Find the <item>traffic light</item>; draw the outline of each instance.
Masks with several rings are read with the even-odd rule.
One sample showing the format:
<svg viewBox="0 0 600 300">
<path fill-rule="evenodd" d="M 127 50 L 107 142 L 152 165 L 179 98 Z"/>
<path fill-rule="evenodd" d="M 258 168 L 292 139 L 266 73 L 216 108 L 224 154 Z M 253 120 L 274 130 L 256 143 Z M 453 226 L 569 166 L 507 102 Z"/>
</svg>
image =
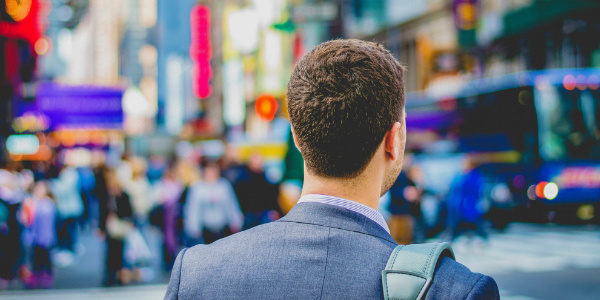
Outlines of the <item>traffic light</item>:
<svg viewBox="0 0 600 300">
<path fill-rule="evenodd" d="M 255 103 L 255 109 L 258 116 L 262 119 L 266 121 L 270 121 L 274 118 L 276 111 L 277 113 L 278 106 L 277 102 L 274 96 L 270 94 L 266 93 L 258 96 Z"/>
</svg>

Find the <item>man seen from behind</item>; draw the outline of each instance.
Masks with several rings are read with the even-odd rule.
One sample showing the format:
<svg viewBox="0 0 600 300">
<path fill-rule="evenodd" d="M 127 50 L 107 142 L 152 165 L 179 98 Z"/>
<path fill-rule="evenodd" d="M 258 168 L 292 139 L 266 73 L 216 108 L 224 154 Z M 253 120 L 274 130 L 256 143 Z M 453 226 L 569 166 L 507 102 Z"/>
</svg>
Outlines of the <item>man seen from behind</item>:
<svg viewBox="0 0 600 300">
<path fill-rule="evenodd" d="M 304 159 L 304 182 L 301 198 L 288 214 L 277 221 L 255 227 L 207 245 L 200 245 L 182 250 L 176 260 L 165 299 L 379 299 L 383 298 L 382 273 L 391 254 L 397 244 L 391 236 L 385 220 L 377 210 L 380 198 L 393 184 L 401 170 L 406 136 L 404 101 L 403 67 L 388 51 L 378 44 L 357 40 L 333 40 L 317 46 L 300 60 L 292 73 L 287 90 L 289 112 L 294 140 Z M 424 299 L 499 299 L 497 285 L 491 277 L 472 272 L 449 257 L 441 258 L 435 269 L 434 277 Z"/>
</svg>

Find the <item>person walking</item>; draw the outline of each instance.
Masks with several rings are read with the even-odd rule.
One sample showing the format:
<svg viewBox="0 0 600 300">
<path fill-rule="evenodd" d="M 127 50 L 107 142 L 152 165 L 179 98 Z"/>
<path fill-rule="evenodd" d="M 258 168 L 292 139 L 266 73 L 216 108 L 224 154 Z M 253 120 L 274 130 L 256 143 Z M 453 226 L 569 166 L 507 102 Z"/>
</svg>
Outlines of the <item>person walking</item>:
<svg viewBox="0 0 600 300">
<path fill-rule="evenodd" d="M 105 169 L 104 178 L 98 181 L 106 185 L 106 198 L 99 198 L 105 200 L 100 202 L 100 234 L 105 240 L 105 276 L 103 284 L 106 286 L 111 286 L 121 284 L 127 284 L 132 280 L 132 275 L 124 256 L 125 246 L 125 240 L 127 236 L 134 228 L 134 215 L 131 201 L 128 195 L 123 190 L 114 170 L 109 169 Z"/>
<path fill-rule="evenodd" d="M 243 230 L 248 229 L 258 225 L 276 220 L 280 215 L 277 202 L 278 190 L 278 186 L 269 182 L 264 171 L 263 159 L 258 153 L 254 153 L 250 157 L 247 165 L 243 169 L 234 188 L 242 211 L 244 215 L 244 223 Z"/>
<path fill-rule="evenodd" d="M 19 184 L 18 175 L 15 169 L 14 165 L 7 165 L 5 168 L 0 167 L 0 291 L 8 288 L 17 276 L 18 271 L 22 266 L 22 227 L 19 223 L 18 217 L 18 213 L 25 195 L 25 192 Z"/>
<path fill-rule="evenodd" d="M 57 178 L 50 180 L 50 189 L 56 200 L 56 207 L 58 215 L 58 244 L 62 251 L 57 256 L 57 264 L 64 266 L 70 265 L 73 261 L 78 239 L 78 221 L 84 212 L 84 208 L 79 186 L 79 176 L 75 168 L 68 166 L 62 169 Z"/>
<path fill-rule="evenodd" d="M 383 271 L 392 252 L 396 253 L 398 244 L 393 239 L 383 217 L 377 210 L 381 196 L 391 187 L 401 170 L 406 139 L 404 100 L 403 68 L 386 49 L 375 43 L 353 40 L 333 40 L 317 46 L 297 62 L 288 84 L 288 108 L 295 142 L 304 158 L 304 183 L 300 200 L 284 218 L 236 234 L 209 245 L 200 245 L 182 250 L 178 255 L 171 276 L 165 299 L 363 299 L 383 298 L 391 292 L 398 292 L 416 282 L 421 282 L 425 288 L 411 298 L 421 294 L 427 299 L 499 299 L 498 287 L 491 277 L 474 273 L 448 256 L 439 259 L 438 264 L 424 265 L 427 270 L 435 269 L 435 277 L 427 281 L 397 272 L 397 285 L 384 285 Z"/>
<path fill-rule="evenodd" d="M 26 200 L 23 206 L 22 214 L 21 218 L 28 230 L 32 270 L 32 275 L 25 279 L 25 285 L 29 288 L 51 288 L 53 284 L 52 257 L 50 252 L 56 241 L 55 228 L 55 219 L 56 211 L 54 203 L 48 193 L 47 181 L 39 181 L 34 185 L 31 197 Z"/>
<path fill-rule="evenodd" d="M 136 224 L 142 229 L 145 227 L 149 213 L 154 205 L 154 198 L 151 192 L 150 184 L 146 176 L 147 165 L 144 159 L 138 157 L 134 157 L 130 159 L 131 176 L 129 178 L 121 177 L 121 184 L 126 193 L 129 195 L 132 206 Z"/>
<path fill-rule="evenodd" d="M 181 244 L 177 230 L 177 223 L 178 215 L 181 210 L 179 207 L 179 200 L 183 190 L 183 184 L 177 179 L 173 165 L 169 166 L 163 174 L 163 179 L 157 182 L 157 187 L 159 206 L 161 212 L 159 216 L 162 220 L 159 220 L 160 226 L 163 232 L 163 260 L 165 269 L 169 270 L 171 269 L 176 256 Z"/>
<path fill-rule="evenodd" d="M 399 244 L 409 244 L 413 242 L 415 237 L 415 224 L 419 215 L 420 208 L 419 201 L 421 191 L 417 187 L 414 181 L 408 176 L 407 172 L 403 170 L 398 177 L 390 189 L 390 198 L 389 209 L 391 216 L 388 222 L 391 234 Z"/>
<path fill-rule="evenodd" d="M 463 172 L 457 175 L 452 182 L 450 192 L 447 196 L 448 216 L 446 239 L 453 241 L 459 237 L 463 232 L 474 233 L 480 238 L 482 243 L 487 243 L 488 237 L 484 216 L 487 211 L 487 204 L 485 201 L 483 193 L 484 183 L 484 177 L 477 167 L 477 161 L 472 157 L 467 157 L 464 162 Z"/>
<path fill-rule="evenodd" d="M 220 170 L 218 164 L 214 162 L 209 162 L 204 165 L 203 180 L 198 181 L 191 186 L 187 196 L 184 211 L 184 227 L 188 240 L 187 244 L 190 245 L 198 243 L 202 241 L 207 244 L 211 243 L 230 234 L 241 230 L 243 219 L 236 196 L 229 182 L 224 178 L 220 176 Z"/>
</svg>

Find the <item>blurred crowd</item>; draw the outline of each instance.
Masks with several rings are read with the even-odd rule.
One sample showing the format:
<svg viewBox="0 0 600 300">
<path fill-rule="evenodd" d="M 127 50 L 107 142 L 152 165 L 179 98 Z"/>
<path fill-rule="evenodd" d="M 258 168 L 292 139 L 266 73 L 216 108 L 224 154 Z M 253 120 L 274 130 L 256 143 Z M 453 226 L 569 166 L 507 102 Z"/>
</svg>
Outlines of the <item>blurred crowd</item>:
<svg viewBox="0 0 600 300">
<path fill-rule="evenodd" d="M 486 218 L 490 210 L 490 206 L 485 194 L 485 184 L 484 177 L 479 168 L 479 164 L 473 158 L 466 158 L 463 163 L 463 170 L 455 175 L 451 182 L 447 193 L 441 194 L 437 191 L 431 190 L 426 183 L 426 179 L 420 167 L 412 162 L 412 158 L 409 154 L 405 159 L 404 168 L 386 196 L 379 210 L 386 213 L 391 234 L 399 244 L 422 243 L 427 239 L 434 237 L 451 242 L 464 234 L 477 238 L 476 240 L 484 244 L 488 241 L 487 227 L 490 225 Z"/>
<path fill-rule="evenodd" d="M 263 159 L 258 153 L 252 154 L 245 164 L 241 162 L 234 151 L 227 151 L 221 158 L 205 157 L 167 158 L 160 156 L 145 158 L 123 155 L 119 161 L 108 164 L 103 155 L 94 155 L 89 165 L 70 165 L 58 156 L 48 162 L 24 163 L 12 162 L 0 167 L 0 290 L 11 287 L 50 288 L 53 284 L 53 266 L 67 266 L 73 263 L 82 246 L 78 234 L 93 232 L 103 239 L 105 248 L 103 284 L 107 286 L 122 285 L 143 280 L 142 269 L 150 264 L 152 257 L 156 255 L 148 244 L 147 233 L 151 230 L 160 231 L 162 236 L 162 258 L 164 271 L 169 271 L 179 250 L 200 243 L 209 243 L 238 231 L 278 219 L 281 214 L 277 201 L 279 188 L 277 183 L 270 182 L 265 174 Z"/>
<path fill-rule="evenodd" d="M 58 155 L 51 160 L 39 162 L 11 162 L 0 168 L 0 290 L 12 287 L 49 288 L 53 286 L 53 266 L 64 267 L 73 264 L 83 247 L 78 235 L 94 233 L 102 239 L 105 248 L 103 262 L 103 282 L 105 286 L 123 285 L 144 281 L 143 269 L 150 267 L 154 257 L 161 256 L 163 269 L 166 273 L 171 269 L 177 254 L 182 248 L 201 243 L 208 243 L 245 229 L 276 220 L 292 206 L 299 197 L 300 187 L 286 182 L 273 182 L 266 173 L 263 158 L 258 152 L 251 154 L 242 162 L 234 148 L 227 146 L 221 155 L 204 156 L 200 154 L 168 157 L 155 155 L 146 158 L 124 155 L 111 161 L 103 152 L 93 153 L 86 164 L 65 163 L 67 159 Z M 463 232 L 475 233 L 484 243 L 487 239 L 485 215 L 487 211 L 482 193 L 484 184 L 483 178 L 473 160 L 465 160 L 463 172 L 456 175 L 446 195 L 428 189 L 422 171 L 408 155 L 405 160 L 405 167 L 395 183 L 382 200 L 380 210 L 387 220 L 393 237 L 401 244 L 418 243 L 435 236 L 451 242 Z M 162 246 L 160 253 L 148 244 L 148 232 L 153 230 L 160 233 Z"/>
</svg>

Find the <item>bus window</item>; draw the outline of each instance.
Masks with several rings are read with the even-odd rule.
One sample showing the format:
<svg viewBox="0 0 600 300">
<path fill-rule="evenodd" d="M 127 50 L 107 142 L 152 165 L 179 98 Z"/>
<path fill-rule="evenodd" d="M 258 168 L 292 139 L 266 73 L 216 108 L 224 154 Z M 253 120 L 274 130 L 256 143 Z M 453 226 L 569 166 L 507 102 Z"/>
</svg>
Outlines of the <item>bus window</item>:
<svg viewBox="0 0 600 300">
<path fill-rule="evenodd" d="M 462 99 L 460 100 L 459 109 L 462 119 L 459 131 L 461 152 L 515 152 L 525 164 L 533 163 L 537 157 L 537 148 L 535 136 L 537 126 L 531 87 L 522 87 L 492 92 Z"/>
<path fill-rule="evenodd" d="M 538 116 L 540 155 L 545 160 L 553 161 L 560 160 L 600 160 L 600 92 L 596 90 L 580 89 L 568 90 L 556 85 L 542 85 L 535 88 L 535 104 Z"/>
</svg>

